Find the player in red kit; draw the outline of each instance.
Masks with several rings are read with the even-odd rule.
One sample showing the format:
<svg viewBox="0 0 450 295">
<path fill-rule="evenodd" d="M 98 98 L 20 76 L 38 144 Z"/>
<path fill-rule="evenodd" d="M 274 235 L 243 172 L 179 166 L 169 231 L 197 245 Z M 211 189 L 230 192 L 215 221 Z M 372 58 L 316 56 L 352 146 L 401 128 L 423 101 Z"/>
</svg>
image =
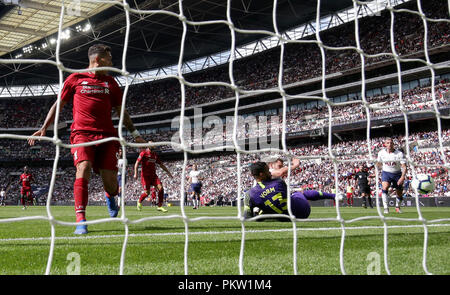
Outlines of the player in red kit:
<svg viewBox="0 0 450 295">
<path fill-rule="evenodd" d="M 172 178 L 174 178 L 166 166 L 162 163 L 157 154 L 149 147 L 140 153 L 134 167 L 134 178 L 137 179 L 138 177 L 138 168 L 141 164 L 141 183 L 144 190 L 137 203 L 137 208 L 139 211 L 142 210 L 142 202 L 150 193 L 151 186 L 156 187 L 157 191 L 158 199 L 158 204 L 157 211 L 167 212 L 167 210 L 162 207 L 163 203 L 164 193 L 164 189 L 162 184 L 159 178 L 156 173 L 156 163 Z"/>
<path fill-rule="evenodd" d="M 23 205 L 23 210 L 27 209 L 27 202 L 31 200 L 29 199 L 32 198 L 32 193 L 31 184 L 34 180 L 33 176 L 32 175 L 29 171 L 27 166 L 25 166 L 24 169 L 24 173 L 20 175 L 19 185 L 20 184 L 22 185 L 21 190 L 21 196 L 20 200 L 22 207 Z"/>
<path fill-rule="evenodd" d="M 73 122 L 71 126 L 70 144 L 76 144 L 87 143 L 111 137 L 117 137 L 118 133 L 113 124 L 111 116 L 112 108 L 120 117 L 122 100 L 122 92 L 114 78 L 105 70 L 98 70 L 70 74 L 65 81 L 61 92 L 60 111 L 67 102 L 73 101 Z M 74 184 L 74 194 L 76 218 L 77 223 L 86 221 L 85 213 L 88 200 L 88 186 L 92 169 L 101 176 L 106 196 L 109 200 L 110 212 L 111 218 L 119 212 L 113 197 L 118 194 L 117 169 L 117 161 L 116 154 L 119 148 L 119 141 L 109 141 L 104 143 L 85 146 L 73 147 L 71 151 L 76 169 L 76 178 Z M 97 44 L 90 47 L 88 51 L 89 65 L 88 69 L 112 66 L 112 57 L 110 47 L 102 44 Z M 46 130 L 54 120 L 58 103 L 56 101 L 49 111 L 42 127 L 31 136 L 45 136 Z M 136 142 L 145 143 L 133 124 L 128 113 L 125 109 L 123 123 L 133 136 Z M 75 234 L 87 234 L 87 225 L 83 224 L 76 227 Z M 30 145 L 34 145 L 34 139 L 30 138 L 28 141 Z M 114 215 L 111 214 L 114 210 Z"/>
</svg>

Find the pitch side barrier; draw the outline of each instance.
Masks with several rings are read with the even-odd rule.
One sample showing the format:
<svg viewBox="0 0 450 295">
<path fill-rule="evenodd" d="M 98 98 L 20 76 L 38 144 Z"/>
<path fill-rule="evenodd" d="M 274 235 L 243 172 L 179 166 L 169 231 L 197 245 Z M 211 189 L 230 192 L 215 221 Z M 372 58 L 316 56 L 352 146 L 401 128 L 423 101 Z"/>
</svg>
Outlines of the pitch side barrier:
<svg viewBox="0 0 450 295">
<path fill-rule="evenodd" d="M 419 206 L 424 207 L 450 207 L 450 193 L 448 197 L 419 197 Z M 321 201 L 311 202 L 311 207 L 334 207 L 333 201 L 329 200 L 323 200 Z M 409 196 L 404 198 L 402 202 L 402 207 L 416 207 L 416 201 L 413 196 Z M 52 206 L 74 206 L 73 200 L 68 200 L 66 201 L 59 201 L 52 203 Z M 363 199 L 358 197 L 354 197 L 353 208 L 363 208 Z M 89 206 L 104 206 L 107 204 L 103 201 L 95 201 L 89 200 Z M 174 207 L 180 207 L 180 200 L 176 200 L 174 201 L 167 201 L 167 203 Z M 7 206 L 15 206 L 19 203 L 15 200 L 7 200 L 6 203 Z M 232 202 L 226 202 L 223 206 L 225 207 L 230 206 L 237 207 L 237 201 L 230 201 Z M 391 197 L 388 202 L 388 205 L 393 208 L 395 207 L 395 198 Z M 136 200 L 131 201 L 125 201 L 125 206 L 136 206 Z M 222 207 L 222 205 L 208 205 L 204 207 Z M 144 201 L 143 206 L 152 206 L 149 202 Z M 344 208 L 348 207 L 345 202 L 339 206 Z M 38 207 L 40 205 L 45 206 L 45 203 L 41 202 L 37 202 Z M 372 212 L 369 210 L 377 210 L 375 209 L 368 208 L 368 213 Z"/>
</svg>

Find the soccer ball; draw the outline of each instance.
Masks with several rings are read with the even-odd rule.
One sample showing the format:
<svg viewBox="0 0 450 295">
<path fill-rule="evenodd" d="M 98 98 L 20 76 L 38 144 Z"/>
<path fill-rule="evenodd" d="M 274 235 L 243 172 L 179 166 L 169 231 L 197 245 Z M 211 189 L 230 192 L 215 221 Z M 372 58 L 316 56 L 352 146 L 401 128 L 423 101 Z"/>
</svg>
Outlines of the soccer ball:
<svg viewBox="0 0 450 295">
<path fill-rule="evenodd" d="M 435 189 L 435 184 L 434 180 L 430 175 L 422 174 L 418 174 L 416 178 L 413 179 L 412 183 L 412 187 L 416 189 L 419 194 L 427 194 L 431 192 Z"/>
</svg>

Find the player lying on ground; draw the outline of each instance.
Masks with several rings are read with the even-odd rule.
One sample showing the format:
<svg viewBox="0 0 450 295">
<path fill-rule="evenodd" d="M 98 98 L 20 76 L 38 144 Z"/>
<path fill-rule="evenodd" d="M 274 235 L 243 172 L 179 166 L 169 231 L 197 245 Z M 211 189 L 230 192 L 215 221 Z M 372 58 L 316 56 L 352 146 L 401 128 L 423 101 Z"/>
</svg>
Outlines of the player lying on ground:
<svg viewBox="0 0 450 295">
<path fill-rule="evenodd" d="M 251 173 L 257 184 L 248 191 L 248 204 L 245 208 L 245 218 L 253 217 L 256 212 L 256 214 L 279 214 L 288 215 L 287 200 L 287 186 L 283 179 L 277 178 L 273 178 L 266 163 L 262 162 L 256 162 L 249 167 Z M 308 218 L 311 212 L 311 207 L 308 201 L 314 201 L 326 199 L 336 200 L 340 201 L 344 197 L 341 195 L 337 196 L 334 194 L 312 190 L 308 190 L 303 192 L 296 191 L 291 194 L 291 210 L 293 215 L 299 219 L 304 219 Z M 282 220 L 289 220 L 283 218 Z"/>
</svg>

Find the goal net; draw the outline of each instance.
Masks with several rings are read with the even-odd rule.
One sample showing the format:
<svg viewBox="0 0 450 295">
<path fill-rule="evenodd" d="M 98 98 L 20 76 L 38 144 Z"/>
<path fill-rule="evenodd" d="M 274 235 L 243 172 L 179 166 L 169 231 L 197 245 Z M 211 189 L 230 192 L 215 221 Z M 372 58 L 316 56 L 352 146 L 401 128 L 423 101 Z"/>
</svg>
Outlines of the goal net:
<svg viewBox="0 0 450 295">
<path fill-rule="evenodd" d="M 119 6 L 126 17 L 121 68 L 112 67 L 102 68 L 118 74 L 124 85 L 123 91 L 122 110 L 118 123 L 118 137 L 82 144 L 86 146 L 116 140 L 122 145 L 124 161 L 128 151 L 150 146 L 158 148 L 170 148 L 182 152 L 183 158 L 176 174 L 181 213 L 147 217 L 136 220 L 128 219 L 126 203 L 129 187 L 122 177 L 121 216 L 87 221 L 88 225 L 112 222 L 123 223 L 124 235 L 120 261 L 119 274 L 125 274 L 127 246 L 131 225 L 157 220 L 179 219 L 184 223 L 184 274 L 190 274 L 188 261 L 191 229 L 197 221 L 232 220 L 240 222 L 241 244 L 238 265 L 240 274 L 247 274 L 244 265 L 248 223 L 260 220 L 262 216 L 244 218 L 244 197 L 252 182 L 248 168 L 250 163 L 270 157 L 282 157 L 288 165 L 287 188 L 287 206 L 289 214 L 283 216 L 292 224 L 292 274 L 304 273 L 298 266 L 299 235 L 305 223 L 339 222 L 340 246 L 336 249 L 342 274 L 347 274 L 344 256 L 346 241 L 353 224 L 367 220 L 379 220 L 383 231 L 384 267 L 386 273 L 390 275 L 389 250 L 389 221 L 402 221 L 423 229 L 422 265 L 424 273 L 431 274 L 427 263 L 430 227 L 446 225 L 450 218 L 427 219 L 423 216 L 419 192 L 413 189 L 412 196 L 417 214 L 417 218 L 403 218 L 399 215 L 384 215 L 381 197 L 380 169 L 375 163 L 384 138 L 377 130 L 399 120 L 404 123 L 404 134 L 396 140 L 396 145 L 403 148 L 410 177 L 439 170 L 444 178 L 449 177 L 444 170 L 449 168 L 448 128 L 442 123 L 448 119 L 448 76 L 442 75 L 449 67 L 448 61 L 434 61 L 431 55 L 439 50 L 447 50 L 450 24 L 447 1 L 402 1 L 398 0 L 352 1 L 352 7 L 342 12 L 324 16 L 323 1 L 317 0 L 314 9 L 315 18 L 308 23 L 291 30 L 283 31 L 278 28 L 278 0 L 273 1 L 272 30 L 256 30 L 241 28 L 231 16 L 231 0 L 226 1 L 226 16 L 216 20 L 194 21 L 186 12 L 183 1 L 179 1 L 168 10 L 142 10 L 135 8 L 127 1 L 84 1 L 79 2 L 104 2 Z M 128 71 L 126 66 L 128 43 L 131 25 L 130 14 L 145 16 L 164 15 L 180 22 L 182 30 L 179 60 L 172 73 L 163 77 L 179 82 L 178 99 L 180 103 L 179 117 L 174 121 L 178 132 L 146 144 L 136 144 L 124 130 L 124 112 L 130 88 L 137 84 L 161 80 L 159 75 L 138 76 Z M 225 166 L 232 163 L 235 169 L 223 168 L 221 177 L 235 177 L 236 214 L 229 216 L 209 216 L 191 217 L 186 210 L 188 166 L 196 162 L 189 160 L 191 156 L 231 150 L 234 154 L 225 158 Z M 290 200 L 293 191 L 309 188 L 335 190 L 336 194 L 345 193 L 348 178 L 343 175 L 363 163 L 373 167 L 374 179 L 374 211 L 361 217 L 352 218 L 342 213 L 344 203 L 335 202 L 335 217 L 296 219 L 292 212 Z M 225 82 L 203 79 L 190 80 L 188 67 L 183 53 L 189 27 L 217 25 L 227 26 L 230 31 L 231 46 L 226 54 Z M 74 146 L 61 141 L 59 126 L 60 91 L 52 137 L 33 137 L 8 133 L 0 134 L 2 140 L 26 140 L 30 138 L 54 144 L 56 151 L 46 205 L 47 215 L 0 219 L 0 224 L 28 220 L 48 220 L 51 228 L 51 240 L 45 274 L 51 274 L 56 240 L 55 225 L 73 226 L 77 223 L 59 220 L 53 215 L 51 197 L 55 190 L 60 155 Z M 210 88 L 222 89 L 234 102 L 233 114 L 226 119 L 200 114 L 201 129 L 195 129 L 186 113 L 189 91 Z M 0 58 L 1 64 L 51 64 L 59 70 L 59 89 L 62 89 L 64 71 L 69 73 L 88 71 L 66 67 L 59 56 L 65 18 L 73 7 L 73 2 L 62 1 L 55 55 L 55 60 Z M 239 61 L 246 57 L 236 42 L 236 34 L 264 36 L 254 48 L 261 54 L 268 50 L 270 61 L 260 58 L 246 69 Z M 277 96 L 279 113 L 269 116 L 246 116 L 248 97 L 255 97 L 254 102 L 258 103 L 258 96 L 273 95 Z M 426 140 L 410 126 L 411 118 L 427 118 L 435 117 L 435 129 L 428 131 Z M 364 124 L 365 139 L 340 138 L 339 130 L 345 130 L 345 124 Z M 326 142 L 314 145 L 303 142 L 300 146 L 288 145 L 289 133 L 307 134 L 309 139 L 324 137 Z M 292 84 L 318 80 L 321 86 L 308 92 L 296 93 Z M 373 70 L 389 64 L 394 74 L 379 73 L 390 77 L 387 85 Z M 335 78 L 345 74 L 359 77 L 347 85 L 336 85 Z M 419 70 L 425 78 L 415 84 L 405 79 L 405 75 Z M 354 90 L 355 95 L 329 95 L 336 89 L 344 86 Z M 301 161 L 301 171 L 291 169 L 293 157 Z M 318 174 L 328 173 L 331 182 L 321 179 Z M 278 214 L 266 214 L 264 218 L 281 218 Z M 257 75 L 266 66 L 271 72 Z M 127 174 L 127 167 L 122 167 L 122 174 Z M 431 150 L 434 159 L 427 158 Z M 318 227 L 312 230 L 327 230 Z M 420 31 L 413 31 L 419 25 Z"/>
</svg>

